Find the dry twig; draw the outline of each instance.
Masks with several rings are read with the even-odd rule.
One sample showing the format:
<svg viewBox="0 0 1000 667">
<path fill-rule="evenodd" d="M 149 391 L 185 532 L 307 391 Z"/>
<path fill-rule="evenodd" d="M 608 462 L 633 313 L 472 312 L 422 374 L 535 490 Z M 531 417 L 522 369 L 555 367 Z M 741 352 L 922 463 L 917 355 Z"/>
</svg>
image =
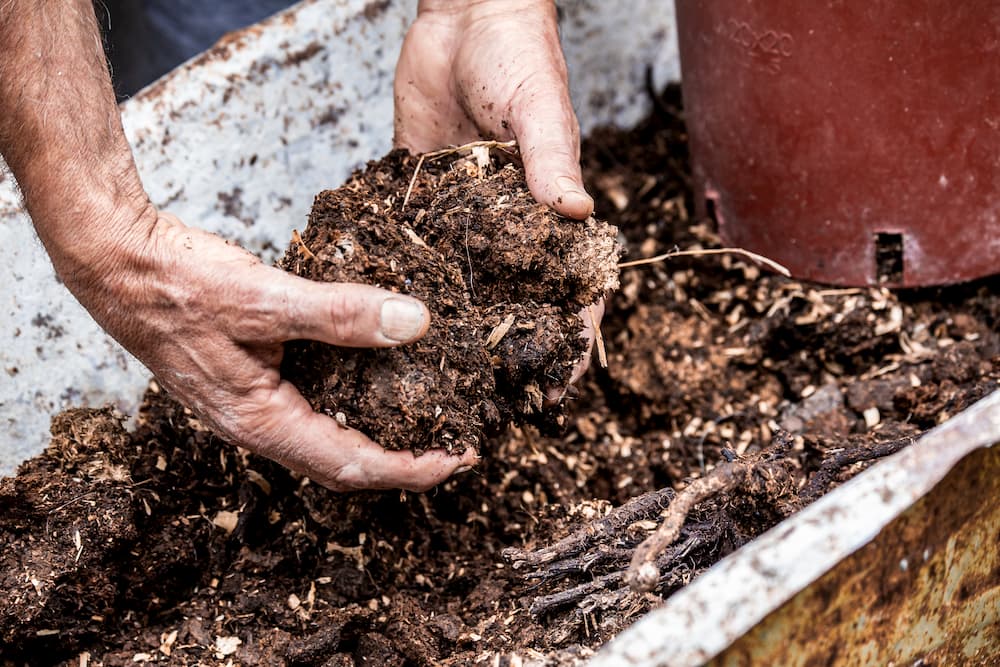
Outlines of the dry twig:
<svg viewBox="0 0 1000 667">
<path fill-rule="evenodd" d="M 671 258 L 689 256 L 703 256 L 725 254 L 734 254 L 743 256 L 755 262 L 762 264 L 786 277 L 791 277 L 789 270 L 777 262 L 759 254 L 739 248 L 718 248 L 714 249 L 684 250 L 677 249 L 652 257 L 620 263 L 617 268 L 621 269 L 657 263 Z"/>
<path fill-rule="evenodd" d="M 426 156 L 422 154 L 419 158 L 413 174 L 407 188 L 400 210 L 401 212 L 405 210 L 411 196 L 412 192 L 414 186 Z"/>
</svg>

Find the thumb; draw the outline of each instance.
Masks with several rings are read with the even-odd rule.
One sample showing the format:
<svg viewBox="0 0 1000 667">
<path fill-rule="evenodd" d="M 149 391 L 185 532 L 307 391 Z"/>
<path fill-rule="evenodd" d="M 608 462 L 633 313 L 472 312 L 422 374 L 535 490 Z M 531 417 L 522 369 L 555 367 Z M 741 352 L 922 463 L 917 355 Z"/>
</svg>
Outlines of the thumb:
<svg viewBox="0 0 1000 667">
<path fill-rule="evenodd" d="M 547 81 L 540 79 L 527 81 L 518 92 L 517 98 L 511 106 L 511 128 L 520 146 L 529 188 L 536 200 L 549 205 L 562 216 L 584 220 L 593 213 L 594 202 L 584 188 L 580 164 L 579 126 L 571 105 L 566 84 L 557 80 Z"/>
<path fill-rule="evenodd" d="M 281 340 L 307 339 L 347 347 L 389 347 L 411 342 L 422 337 L 430 325 L 430 313 L 422 302 L 415 298 L 367 285 L 348 283 L 321 283 L 302 278 L 274 269 L 273 293 L 269 300 L 278 310 L 272 320 Z"/>
</svg>

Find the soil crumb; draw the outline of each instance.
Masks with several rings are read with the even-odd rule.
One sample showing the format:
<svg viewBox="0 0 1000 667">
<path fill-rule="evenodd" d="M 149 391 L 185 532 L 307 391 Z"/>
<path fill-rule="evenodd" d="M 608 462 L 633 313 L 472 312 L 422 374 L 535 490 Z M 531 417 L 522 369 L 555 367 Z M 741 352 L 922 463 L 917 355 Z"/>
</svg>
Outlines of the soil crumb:
<svg viewBox="0 0 1000 667">
<path fill-rule="evenodd" d="M 387 448 L 421 450 L 442 446 L 452 452 L 481 447 L 485 433 L 495 434 L 510 421 L 558 425 L 564 421 L 561 407 L 542 409 L 548 395 L 564 389 L 586 349 L 580 312 L 617 287 L 619 249 L 616 228 L 590 218 L 585 221 L 565 220 L 531 198 L 521 169 L 500 152 L 481 147 L 420 159 L 400 150 L 356 173 L 344 186 L 317 196 L 305 233 L 293 242 L 280 265 L 299 275 L 319 281 L 367 283 L 424 300 L 433 315 L 427 336 L 413 344 L 394 349 L 348 349 L 304 341 L 288 345 L 283 371 L 316 409 L 358 429 Z"/>
</svg>

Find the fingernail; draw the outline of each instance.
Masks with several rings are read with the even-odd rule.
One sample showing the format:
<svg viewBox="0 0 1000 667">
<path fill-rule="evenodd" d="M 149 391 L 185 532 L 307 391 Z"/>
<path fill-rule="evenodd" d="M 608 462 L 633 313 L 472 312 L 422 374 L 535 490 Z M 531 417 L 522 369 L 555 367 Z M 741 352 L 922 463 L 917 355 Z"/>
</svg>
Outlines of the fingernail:
<svg viewBox="0 0 1000 667">
<path fill-rule="evenodd" d="M 472 470 L 472 466 L 464 465 L 455 469 L 454 474 L 459 474 L 468 472 Z"/>
<path fill-rule="evenodd" d="M 559 202 L 564 209 L 583 210 L 589 213 L 593 208 L 593 200 L 581 187 L 575 180 L 567 176 L 560 176 L 555 181 L 560 193 L 559 198 L 563 201 Z"/>
<path fill-rule="evenodd" d="M 380 315 L 381 319 L 380 329 L 383 336 L 391 341 L 400 342 L 407 342 L 419 336 L 423 331 L 426 320 L 425 310 L 421 304 L 415 300 L 396 297 L 390 297 L 383 302 Z"/>
</svg>

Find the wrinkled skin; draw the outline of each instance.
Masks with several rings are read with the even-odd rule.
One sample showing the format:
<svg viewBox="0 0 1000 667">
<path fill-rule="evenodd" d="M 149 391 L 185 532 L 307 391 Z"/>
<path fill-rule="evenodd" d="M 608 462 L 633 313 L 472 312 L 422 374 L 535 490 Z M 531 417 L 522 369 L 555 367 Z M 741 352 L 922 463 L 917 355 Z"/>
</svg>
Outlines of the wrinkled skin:
<svg viewBox="0 0 1000 667">
<path fill-rule="evenodd" d="M 402 488 L 419 491 L 428 489 L 476 460 L 472 450 L 455 457 L 438 450 L 416 458 L 409 452 L 388 452 L 355 430 L 341 426 L 331 417 L 315 413 L 296 389 L 279 375 L 284 341 L 308 339 L 349 347 L 386 347 L 407 343 L 425 334 L 430 316 L 421 302 L 366 285 L 316 283 L 263 264 L 256 256 L 211 234 L 183 225 L 176 217 L 150 210 L 130 228 L 149 230 L 120 247 L 107 270 L 95 264 L 86 270 L 112 276 L 110 280 L 80 280 L 84 276 L 69 274 L 68 282 L 99 323 L 145 364 L 172 395 L 197 413 L 214 431 L 231 441 L 275 460 L 334 490 Z"/>
<path fill-rule="evenodd" d="M 462 144 L 482 138 L 519 141 L 529 188 L 538 201 L 552 206 L 557 212 L 569 218 L 584 219 L 593 212 L 593 200 L 585 191 L 581 178 L 579 126 L 570 102 L 566 67 L 558 37 L 555 4 L 549 0 L 495 0 L 475 2 L 448 0 L 424 0 L 403 44 L 395 79 L 395 143 L 418 153 L 453 144 Z"/>
<path fill-rule="evenodd" d="M 421 337 L 432 324 L 422 303 L 369 286 L 313 283 L 261 264 L 254 256 L 218 237 L 188 226 L 149 203 L 124 136 L 91 0 L 44 3 L 9 0 L 0 16 L 0 42 L 9 46 L 0 62 L 0 151 L 16 178 L 37 231 L 65 285 L 104 329 L 145 364 L 168 390 L 228 441 L 273 459 L 334 490 L 373 488 L 427 489 L 476 462 L 475 454 L 390 452 L 328 416 L 316 413 L 279 372 L 284 341 L 307 338 L 335 345 L 377 347 L 407 344 Z M 426 0 L 406 40 L 398 67 L 396 141 L 418 151 L 485 135 L 519 140 L 532 193 L 569 218 L 587 217 L 594 206 L 580 181 L 578 128 L 569 101 L 553 3 L 536 0 Z"/>
<path fill-rule="evenodd" d="M 423 0 L 403 45 L 395 76 L 395 144 L 419 153 L 487 138 L 518 141 L 528 185 L 535 198 L 568 218 L 584 219 L 593 213 L 594 201 L 585 191 L 581 175 L 579 126 L 569 98 L 567 69 L 559 41 L 556 10 L 552 0 Z M 576 382 L 588 368 L 595 335 L 590 314 L 581 312 L 583 335 L 588 340 L 588 351 L 574 371 L 571 381 Z M 566 388 L 553 387 L 547 391 L 549 402 L 559 401 Z M 603 312 L 603 302 L 595 310 L 598 323 Z"/>
</svg>

